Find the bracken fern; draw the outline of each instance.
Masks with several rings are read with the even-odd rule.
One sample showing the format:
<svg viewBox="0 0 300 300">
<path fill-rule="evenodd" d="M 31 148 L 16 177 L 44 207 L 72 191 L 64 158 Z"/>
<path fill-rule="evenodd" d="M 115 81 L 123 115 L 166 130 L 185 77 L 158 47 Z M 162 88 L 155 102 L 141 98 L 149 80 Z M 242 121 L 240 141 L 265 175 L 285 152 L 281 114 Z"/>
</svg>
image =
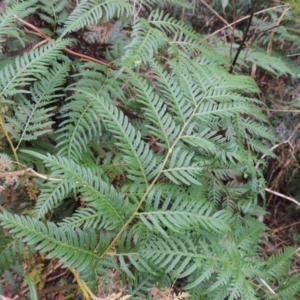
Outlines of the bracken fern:
<svg viewBox="0 0 300 300">
<path fill-rule="evenodd" d="M 5 107 L 1 113 L 1 146 L 17 164 L 18 171 L 14 189 L 22 188 L 22 181 L 19 177 L 24 175 L 35 186 L 37 199 L 33 206 L 14 213 L 3 196 L 8 185 L 5 181 L 13 166 L 1 170 L 1 209 L 0 220 L 2 228 L 0 270 L 8 272 L 12 280 L 11 268 L 22 262 L 21 250 L 27 245 L 30 253 L 35 250 L 46 254 L 46 259 L 59 259 L 62 264 L 80 275 L 79 281 L 90 282 L 100 277 L 109 269 L 114 269 L 127 279 L 123 282 L 133 299 L 138 297 L 151 298 L 148 289 L 159 283 L 160 288 L 170 287 L 174 282 L 194 299 L 267 299 L 274 290 L 278 297 L 292 298 L 300 289 L 296 276 L 287 281 L 279 280 L 286 275 L 295 249 L 290 248 L 281 254 L 264 260 L 261 246 L 267 228 L 257 220 L 257 215 L 266 213 L 258 203 L 263 194 L 264 182 L 261 170 L 256 167 L 258 154 L 262 152 L 271 155 L 268 146 L 275 138 L 258 106 L 259 102 L 254 97 L 259 91 L 252 78 L 228 74 L 226 59 L 212 50 L 197 33 L 161 10 L 155 10 L 150 14 L 138 2 L 86 0 L 70 11 L 55 0 L 52 7 L 44 1 L 13 1 L 0 12 L 1 58 L 5 59 L 0 68 L 0 101 Z M 112 19 L 119 19 L 130 24 L 131 35 L 124 31 L 127 40 L 124 51 L 117 50 L 119 39 L 106 50 L 108 58 L 117 56 L 115 66 L 71 59 L 67 48 L 75 44 L 76 35 L 90 26 Z M 20 27 L 17 18 L 24 19 L 31 14 L 37 14 L 47 25 L 44 31 L 50 37 L 46 44 L 9 59 L 8 55 L 16 43 L 21 51 L 30 33 Z M 147 1 L 145 5 L 152 9 L 161 1 Z M 75 203 L 69 210 L 62 211 L 68 201 Z"/>
</svg>

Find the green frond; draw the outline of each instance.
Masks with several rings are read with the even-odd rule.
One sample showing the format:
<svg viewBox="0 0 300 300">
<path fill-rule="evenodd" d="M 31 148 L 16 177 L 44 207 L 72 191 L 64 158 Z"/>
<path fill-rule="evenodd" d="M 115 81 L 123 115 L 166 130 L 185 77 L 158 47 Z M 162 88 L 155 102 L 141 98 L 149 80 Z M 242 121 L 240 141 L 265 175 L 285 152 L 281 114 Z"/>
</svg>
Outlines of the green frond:
<svg viewBox="0 0 300 300">
<path fill-rule="evenodd" d="M 233 76 L 228 74 L 225 70 L 217 66 L 211 65 L 210 64 L 206 65 L 199 63 L 197 63 L 189 58 L 189 56 L 185 54 L 181 54 L 178 58 L 178 62 L 175 60 L 170 61 L 171 66 L 175 63 L 174 68 L 176 71 L 176 64 L 180 62 L 184 67 L 185 72 L 182 72 L 182 77 L 186 80 L 185 78 L 190 78 L 195 85 L 197 83 L 204 91 L 207 90 L 211 96 L 217 91 L 229 93 L 232 92 L 241 92 L 258 93 L 259 91 L 255 82 L 252 78 L 245 76 L 237 75 Z"/>
<path fill-rule="evenodd" d="M 5 7 L 1 10 L 0 19 L 0 54 L 2 51 L 2 43 L 5 42 L 5 38 L 9 36 L 16 38 L 23 44 L 22 38 L 21 37 L 22 33 L 16 25 L 17 19 L 15 17 L 24 18 L 33 12 L 35 9 L 34 5 L 39 1 L 37 0 L 30 0 L 26 1 L 22 1 L 10 7 L 6 6 L 8 4 L 4 3 Z"/>
<path fill-rule="evenodd" d="M 207 122 L 216 117 L 232 117 L 236 115 L 238 113 L 244 113 L 249 112 L 249 107 L 243 102 L 220 103 L 216 103 L 216 102 L 211 101 L 209 102 L 205 102 L 200 105 L 195 115 L 197 119 Z M 227 98 L 230 98 L 230 95 L 224 95 L 224 94 L 228 92 L 221 92 L 221 95 L 217 94 L 219 93 L 214 93 L 213 97 L 219 100 L 220 101 L 224 100 L 222 98 L 223 95 Z M 209 95 L 206 99 L 210 99 Z"/>
<path fill-rule="evenodd" d="M 182 101 L 184 96 L 179 84 L 178 79 L 173 72 L 169 73 L 163 69 L 161 65 L 157 61 L 153 60 L 151 62 L 151 67 L 154 73 L 157 77 L 157 86 L 159 87 L 159 91 L 165 101 L 168 105 L 168 107 L 177 118 L 178 118 L 179 122 L 183 123 L 185 121 L 186 117 L 190 115 L 191 107 L 187 105 L 185 101 Z"/>
<path fill-rule="evenodd" d="M 93 99 L 89 100 L 88 99 L 84 99 L 78 95 L 79 96 L 71 99 L 74 101 L 71 101 L 61 110 L 62 116 L 66 116 L 67 119 L 61 122 L 61 127 L 58 131 L 57 142 L 57 147 L 59 150 L 59 154 L 71 159 L 78 160 L 80 157 L 88 148 L 89 143 L 95 138 L 101 134 L 102 129 L 101 122 L 99 118 L 95 113 L 95 107 L 96 103 Z"/>
<path fill-rule="evenodd" d="M 195 161 L 193 152 L 187 151 L 180 147 L 176 147 L 170 155 L 170 158 L 165 169 L 163 170 L 163 174 L 165 174 L 173 183 L 178 184 L 184 183 L 185 185 L 194 184 L 201 185 L 200 181 L 196 179 L 200 174 L 204 172 L 207 168 L 206 162 L 202 161 L 203 162 L 192 162 Z"/>
<path fill-rule="evenodd" d="M 128 280 L 128 293 L 134 297 L 140 297 L 142 298 L 149 294 L 149 290 L 155 286 L 163 288 L 163 287 L 172 285 L 172 283 L 171 279 L 167 276 L 166 275 L 162 277 L 161 274 L 157 275 L 148 273 L 144 273 L 137 272 L 133 273 L 133 277 L 129 277 Z"/>
<path fill-rule="evenodd" d="M 259 247 L 258 245 L 263 242 L 262 239 L 263 237 L 262 232 L 267 229 L 265 225 L 256 219 L 249 217 L 247 217 L 239 222 L 237 221 L 237 225 L 235 229 L 235 243 L 237 247 L 243 251 L 248 253 L 253 252 L 253 254 L 259 252 Z M 243 219 L 239 216 L 235 217 L 238 218 Z"/>
<path fill-rule="evenodd" d="M 223 212 L 221 211 L 215 214 L 211 213 L 209 209 L 204 209 L 203 205 L 199 202 L 194 203 L 186 202 L 182 202 L 186 205 L 181 205 L 176 208 L 171 207 L 168 211 L 159 210 L 140 213 L 137 215 L 149 230 L 158 232 L 168 238 L 168 230 L 179 233 L 184 231 L 195 230 L 205 230 L 216 233 L 223 233 L 231 231 L 229 223 L 231 216 L 228 212 Z"/>
<path fill-rule="evenodd" d="M 300 283 L 299 285 L 300 276 L 298 275 L 297 275 L 287 279 L 287 281 L 282 283 L 282 285 L 280 285 L 277 291 L 276 291 L 282 299 L 290 299 L 298 297 L 300 290 Z"/>
<path fill-rule="evenodd" d="M 164 102 L 164 99 L 160 97 L 155 93 L 153 91 L 153 87 L 148 84 L 147 81 L 140 78 L 132 74 L 130 77 L 130 81 L 135 88 L 137 92 L 137 97 L 136 101 L 142 104 L 145 115 L 150 123 L 147 127 L 149 130 L 149 134 L 154 136 L 159 139 L 159 143 L 164 149 L 168 149 L 171 147 L 171 143 L 175 140 L 180 130 L 180 126 L 176 126 L 175 122 L 172 119 L 172 115 L 167 112 L 167 107 Z"/>
<path fill-rule="evenodd" d="M 97 95 L 85 92 L 81 92 L 87 97 L 97 102 L 96 109 L 99 116 L 100 116 L 110 132 L 119 140 L 116 144 L 124 154 L 124 161 L 126 164 L 126 169 L 128 173 L 127 177 L 136 182 L 140 182 L 148 185 L 149 180 L 155 176 L 159 171 L 154 154 L 148 145 L 141 138 L 141 133 L 133 127 L 126 116 L 111 103 L 111 100 Z"/>
<path fill-rule="evenodd" d="M 22 265 L 23 255 L 24 251 L 25 251 L 23 243 L 22 244 L 19 240 L 4 236 L 0 235 L 0 250 L 1 254 L 0 259 L 0 272 L 2 273 L 6 270 L 7 270 L 12 266 L 18 264 Z"/>
<path fill-rule="evenodd" d="M 51 181 L 44 185 L 38 198 L 35 208 L 35 214 L 37 219 L 40 219 L 45 216 L 48 212 L 57 208 L 76 186 L 73 182 L 69 182 L 65 180 L 61 180 L 59 181 Z"/>
<path fill-rule="evenodd" d="M 26 249 L 23 244 L 21 240 L 15 239 L 0 235 L 0 269 L 1 277 L 6 280 L 10 287 L 17 291 L 16 275 L 12 271 L 16 272 L 19 276 L 23 276 L 23 270 L 22 265 L 24 253 L 27 252 L 28 255 L 31 256 L 32 252 L 30 248 Z M 4 295 L 3 287 L 0 282 L 0 293 Z"/>
<path fill-rule="evenodd" d="M 109 224 L 105 219 L 101 214 L 100 208 L 95 205 L 92 204 L 91 207 L 87 207 L 77 210 L 72 216 L 72 217 L 65 218 L 64 221 L 59 224 L 61 228 L 81 228 L 84 230 L 86 230 L 90 228 L 96 229 L 100 229 L 104 228 L 109 230 L 110 229 Z"/>
<path fill-rule="evenodd" d="M 2 281 L 1 279 L 0 286 L 0 292 L 2 295 L 6 293 L 8 284 L 9 288 L 12 288 L 15 293 L 18 293 L 19 291 L 19 286 L 18 288 L 19 281 L 24 275 L 24 271 L 22 266 L 20 263 L 19 265 L 11 266 L 10 267 L 11 270 L 5 270 L 1 275 Z M 5 282 L 6 286 L 2 286 Z"/>
<path fill-rule="evenodd" d="M 248 132 L 252 135 L 249 136 L 254 136 L 258 135 L 266 139 L 275 141 L 278 139 L 277 138 L 273 131 L 272 131 L 265 126 L 256 122 L 256 121 L 250 118 L 242 118 L 240 121 L 240 127 L 244 129 L 246 133 L 247 132 Z"/>
<path fill-rule="evenodd" d="M 68 0 L 55 0 L 51 1 L 43 0 L 39 0 L 39 3 L 38 8 L 40 12 L 39 16 L 40 16 L 41 19 L 55 27 L 64 23 L 68 15 L 66 8 L 66 6 L 68 2 Z"/>
<path fill-rule="evenodd" d="M 210 180 L 208 187 L 208 200 L 211 201 L 218 207 L 221 203 L 225 193 L 223 188 L 222 187 L 216 179 L 217 178 L 213 178 L 213 180 Z"/>
<path fill-rule="evenodd" d="M 192 260 L 198 255 L 190 252 L 186 249 L 189 245 L 182 242 L 182 239 L 172 240 L 174 239 L 168 239 L 154 238 L 146 244 L 136 251 L 136 254 L 128 254 L 124 253 L 122 256 L 119 254 L 120 259 L 123 256 L 127 256 L 131 263 L 137 267 L 141 271 L 148 272 L 154 275 L 159 273 L 162 269 L 166 274 L 176 269 L 182 272 L 184 270 L 189 270 L 189 272 L 185 272 L 187 277 L 195 268 L 195 262 Z M 174 278 L 176 277 L 180 277 L 181 273 L 177 271 L 176 274 L 173 274 Z"/>
<path fill-rule="evenodd" d="M 36 80 L 39 76 L 47 71 L 47 67 L 50 66 L 50 62 L 58 58 L 63 48 L 70 44 L 70 40 L 62 40 L 58 42 L 52 41 L 36 49 L 31 50 L 29 54 L 26 53 L 21 56 L 17 57 L 14 63 L 7 65 L 0 70 L 0 97 L 13 95 L 23 93 L 29 93 L 23 88 Z"/>
<path fill-rule="evenodd" d="M 277 57 L 273 55 L 269 55 L 262 51 L 250 49 L 248 53 L 243 52 L 242 55 L 243 57 L 243 53 L 246 58 L 245 60 L 247 63 L 256 64 L 260 67 L 272 73 L 277 76 L 283 75 L 286 74 L 293 76 L 293 77 L 297 75 L 295 70 L 290 67 L 284 60 L 283 57 Z"/>
<path fill-rule="evenodd" d="M 62 230 L 53 223 L 48 222 L 45 224 L 32 218 L 14 215 L 12 215 L 6 212 L 2 212 L 0 218 L 1 226 L 8 229 L 13 236 L 24 241 L 23 242 L 29 245 L 33 245 L 35 249 L 43 253 L 49 253 L 47 256 L 48 259 L 55 258 L 59 258 L 65 267 L 71 266 L 74 268 L 84 276 L 88 276 L 95 269 L 99 254 L 98 250 L 98 242 L 96 238 L 96 233 L 90 230 L 88 233 L 77 229 L 76 231 L 70 230 Z"/>
<path fill-rule="evenodd" d="M 42 159 L 45 163 L 52 171 L 50 176 L 57 178 L 65 178 L 68 183 L 67 190 L 63 184 L 60 185 L 60 189 L 65 188 L 66 193 L 70 187 L 75 185 L 77 189 L 81 194 L 85 202 L 89 203 L 90 201 L 93 207 L 97 207 L 99 213 L 105 221 L 110 224 L 110 228 L 116 229 L 123 226 L 127 217 L 128 209 L 131 213 L 131 206 L 127 198 L 123 199 L 122 195 L 118 192 L 110 185 L 103 181 L 89 169 L 78 165 L 73 161 L 68 159 L 49 155 L 47 156 L 42 155 L 28 151 L 26 152 Z M 57 194 L 49 194 L 46 189 L 46 193 L 53 198 L 45 199 L 46 195 L 42 197 L 44 203 L 50 201 L 55 203 L 60 200 L 55 198 Z M 40 216 L 48 205 L 41 207 L 39 214 Z"/>
<path fill-rule="evenodd" d="M 180 21 L 175 19 L 169 15 L 167 14 L 162 10 L 157 9 L 152 11 L 148 18 L 148 22 L 154 27 L 159 29 L 161 32 L 165 32 L 165 34 L 171 34 L 176 36 L 180 36 L 179 40 L 182 40 L 183 36 L 185 36 L 191 38 L 195 41 L 199 41 L 200 37 L 200 35 L 195 32 L 191 27 Z"/>
<path fill-rule="evenodd" d="M 290 264 L 290 260 L 294 257 L 295 253 L 295 248 L 293 247 L 286 247 L 285 250 L 276 255 L 273 255 L 268 259 L 266 268 L 266 272 L 267 276 L 273 279 L 278 278 L 279 278 L 285 274 L 286 274 Z"/>
<path fill-rule="evenodd" d="M 183 1 L 177 0 L 137 0 L 139 1 L 133 0 L 128 1 L 134 5 L 139 6 L 144 5 L 150 8 L 151 9 L 155 8 L 158 6 L 168 7 L 169 5 L 174 7 L 192 9 L 193 7 L 193 5 L 191 3 Z"/>
<path fill-rule="evenodd" d="M 168 43 L 168 39 L 166 35 L 158 29 L 151 27 L 148 21 L 142 18 L 138 18 L 134 24 L 132 33 L 131 35 L 132 39 L 130 43 L 126 47 L 126 51 L 121 61 L 122 65 L 123 66 L 128 69 L 132 69 L 134 67 L 138 67 L 143 64 L 147 64 L 155 54 L 157 54 L 159 49 L 166 45 Z"/>
<path fill-rule="evenodd" d="M 119 18 L 124 15 L 125 17 L 131 13 L 132 9 L 131 5 L 122 0 L 107 0 L 103 1 L 97 0 L 83 0 L 78 4 L 71 14 L 70 14 L 65 22 L 63 30 L 61 34 L 60 38 L 64 37 L 68 33 L 76 31 L 86 26 L 97 24 L 104 16 L 107 21 L 115 17 Z"/>
<path fill-rule="evenodd" d="M 63 267 L 74 268 L 87 283 L 92 280 L 95 287 L 104 277 L 107 286 L 117 281 L 125 285 L 131 297 L 150 298 L 149 289 L 175 286 L 190 293 L 192 299 L 245 299 L 254 300 L 269 297 L 270 291 L 263 282 L 267 283 L 277 294 L 286 298 L 296 297 L 300 290 L 294 277 L 288 280 L 290 264 L 296 250 L 288 248 L 278 255 L 265 259 L 262 255 L 267 228 L 257 220 L 257 215 L 267 213 L 259 204 L 264 196 L 263 159 L 261 154 L 271 155 L 270 144 L 277 140 L 260 108 L 261 101 L 252 97 L 260 92 L 255 82 L 251 77 L 228 74 L 226 68 L 231 64 L 227 58 L 213 51 L 212 47 L 186 24 L 169 15 L 167 5 L 172 5 L 172 15 L 188 15 L 188 11 L 181 11 L 177 8 L 191 8 L 192 4 L 177 0 L 124 1 L 120 0 L 82 0 L 73 8 L 67 0 L 39 0 L 19 1 L 6 1 L 0 15 L 0 71 L 0 126 L 1 150 L 9 154 L 0 154 L 1 191 L 9 186 L 19 199 L 11 202 L 0 194 L 0 226 L 9 237 L 0 237 L 0 271 L 4 280 L 17 287 L 13 268 L 20 268 L 25 253 L 31 255 L 36 251 L 47 254 L 41 258 L 61 260 Z M 17 21 L 17 17 L 38 22 L 34 25 L 53 39 L 42 46 L 41 39 L 27 30 L 29 26 Z M 111 63 L 121 68 L 117 70 L 103 62 L 85 62 L 87 56 L 77 59 L 67 48 L 98 59 L 105 54 Z M 103 43 L 86 46 L 89 25 L 96 27 Z M 260 61 L 250 50 L 244 64 Z M 8 172 L 13 172 L 19 180 L 12 186 Z M 118 274 L 117 279 L 109 277 L 112 269 Z M 34 201 L 26 201 L 31 191 Z M 74 40 L 63 40 L 68 36 L 73 36 Z M 22 186 L 25 180 L 30 186 Z"/>
<path fill-rule="evenodd" d="M 244 174 L 243 170 L 244 166 L 244 164 L 241 164 L 237 163 L 235 167 L 230 164 L 224 165 L 216 165 L 212 171 L 215 176 L 216 177 L 222 180 L 231 180 L 237 177 L 243 176 Z"/>
<path fill-rule="evenodd" d="M 12 114 L 5 116 L 6 124 L 5 123 L 6 128 L 10 133 L 18 142 L 18 146 L 24 141 L 34 140 L 44 134 L 52 131 L 52 126 L 53 122 L 51 118 L 54 114 L 53 111 L 56 107 L 55 103 L 60 97 L 64 96 L 64 92 L 62 90 L 62 86 L 65 82 L 69 69 L 69 64 L 62 64 L 60 65 L 53 66 L 53 69 L 48 71 L 47 75 L 42 75 L 39 80 L 34 83 L 29 95 L 17 94 L 15 98 L 15 103 Z"/>
<path fill-rule="evenodd" d="M 85 96 L 82 92 L 84 91 L 89 92 L 93 91 L 95 94 L 108 95 L 119 97 L 123 97 L 122 92 L 115 80 L 111 79 L 107 73 L 107 68 L 100 66 L 98 66 L 94 63 L 85 63 L 87 64 L 77 66 L 80 72 L 74 75 L 74 79 L 77 80 L 74 84 L 70 85 L 69 89 L 77 89 L 80 91 L 74 93 L 67 99 L 68 101 L 60 111 L 62 120 L 60 128 L 57 131 L 58 134 L 56 138 L 57 144 L 57 149 L 59 149 L 59 154 L 75 160 L 78 160 L 81 155 L 86 152 L 91 141 L 96 141 L 101 134 L 103 125 L 101 120 L 95 112 L 97 108 L 97 102 L 94 98 Z"/>
<path fill-rule="evenodd" d="M 222 65 L 228 65 L 228 61 L 225 60 L 223 56 L 211 52 L 211 46 L 206 43 L 199 34 L 194 31 L 191 27 L 180 21 L 175 19 L 167 14 L 163 10 L 156 10 L 152 11 L 148 18 L 148 22 L 156 28 L 158 28 L 168 36 L 171 36 L 169 43 L 172 46 L 168 49 L 169 55 L 173 54 L 172 52 L 176 49 L 186 54 L 189 54 L 193 56 L 201 55 L 202 64 L 209 65 L 209 64 Z M 172 47 L 176 45 L 176 48 Z"/>
</svg>

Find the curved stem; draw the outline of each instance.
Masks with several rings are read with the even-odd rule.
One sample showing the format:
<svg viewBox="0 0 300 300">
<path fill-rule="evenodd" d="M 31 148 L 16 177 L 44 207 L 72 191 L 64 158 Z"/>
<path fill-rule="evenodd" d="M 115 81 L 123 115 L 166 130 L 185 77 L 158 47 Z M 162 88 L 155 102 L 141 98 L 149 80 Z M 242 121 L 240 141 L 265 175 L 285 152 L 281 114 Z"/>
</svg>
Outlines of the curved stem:
<svg viewBox="0 0 300 300">
<path fill-rule="evenodd" d="M 4 134 L 9 144 L 14 156 L 16 163 L 17 161 L 18 167 L 19 168 L 20 168 L 20 164 L 19 159 L 17 154 L 17 150 L 14 146 L 9 134 L 6 129 L 4 125 L 4 121 L 2 117 L 0 117 L 0 125 L 2 129 L 2 131 Z"/>
</svg>

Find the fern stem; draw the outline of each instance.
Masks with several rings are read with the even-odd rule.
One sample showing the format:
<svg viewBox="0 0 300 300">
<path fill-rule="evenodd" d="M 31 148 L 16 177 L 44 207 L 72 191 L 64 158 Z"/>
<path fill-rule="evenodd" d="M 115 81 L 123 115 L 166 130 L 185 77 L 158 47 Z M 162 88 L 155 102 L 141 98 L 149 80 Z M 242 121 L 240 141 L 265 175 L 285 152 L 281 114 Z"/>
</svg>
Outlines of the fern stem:
<svg viewBox="0 0 300 300">
<path fill-rule="evenodd" d="M 147 188 L 143 196 L 132 215 L 131 215 L 127 221 L 107 248 L 99 258 L 100 260 L 107 255 L 107 254 L 112 247 L 116 245 L 117 242 L 125 230 L 133 220 L 137 214 L 153 187 L 156 183 L 163 172 L 163 170 L 178 141 L 180 140 L 186 128 L 193 118 L 198 108 L 202 103 L 206 97 L 207 94 L 209 93 L 210 89 L 207 89 L 207 90 L 200 101 L 199 102 L 195 107 L 191 115 L 185 123 L 177 137 L 169 149 L 162 164 L 161 170 L 160 171 L 153 180 L 152 182 Z"/>
<path fill-rule="evenodd" d="M 19 170 L 21 167 L 20 162 L 17 154 L 17 150 L 14 146 L 12 141 L 4 125 L 3 119 L 1 116 L 0 120 L 0 124 L 3 132 L 10 146 L 14 156 L 15 160 L 17 163 Z"/>
<path fill-rule="evenodd" d="M 89 293 L 88 293 L 87 289 L 86 289 L 84 284 L 80 277 L 80 276 L 73 268 L 69 268 L 69 270 L 73 273 L 74 277 L 75 278 L 82 293 L 85 298 L 86 299 L 90 299 Z"/>
</svg>

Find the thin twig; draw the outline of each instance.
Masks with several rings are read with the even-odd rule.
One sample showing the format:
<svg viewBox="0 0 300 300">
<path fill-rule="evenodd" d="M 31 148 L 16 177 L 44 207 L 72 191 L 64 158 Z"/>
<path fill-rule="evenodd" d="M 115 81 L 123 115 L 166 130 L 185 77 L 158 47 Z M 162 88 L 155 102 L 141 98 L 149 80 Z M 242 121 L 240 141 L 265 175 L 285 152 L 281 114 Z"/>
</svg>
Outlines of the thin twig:
<svg viewBox="0 0 300 300">
<path fill-rule="evenodd" d="M 114 66 L 106 61 L 93 58 L 93 57 L 82 54 L 69 49 L 65 47 L 64 46 L 63 51 L 67 52 L 67 53 L 80 58 L 87 61 L 90 61 L 103 65 L 112 70 L 119 70 L 119 68 Z M 41 42 L 34 46 L 34 48 L 37 48 L 40 44 L 44 44 L 45 42 L 49 42 L 53 39 L 45 34 L 35 26 L 19 18 L 15 15 L 14 16 L 15 18 L 25 26 L 26 26 L 34 30 L 34 32 L 30 31 L 26 29 L 24 30 L 45 39 L 45 41 L 41 41 Z M 144 74 L 138 74 L 142 76 L 145 75 L 149 78 L 152 79 L 156 79 L 156 75 Z"/>
<path fill-rule="evenodd" d="M 280 197 L 288 200 L 294 203 L 299 207 L 300 207 L 300 202 L 299 202 L 293 198 L 280 193 L 272 190 L 268 188 L 267 188 L 264 190 L 272 194 L 276 195 Z"/>
<path fill-rule="evenodd" d="M 278 113 L 283 112 L 290 113 L 288 112 L 296 113 L 300 113 L 300 110 L 295 110 L 297 109 L 293 110 L 278 109 L 262 108 L 261 109 L 261 110 L 273 112 L 280 112 Z"/>
<path fill-rule="evenodd" d="M 262 282 L 272 294 L 276 294 L 276 293 L 265 281 L 265 279 L 264 281 L 261 277 L 260 279 Z"/>
<path fill-rule="evenodd" d="M 290 9 L 292 7 L 288 7 L 282 12 L 281 16 L 278 19 L 275 24 L 276 26 L 272 31 L 269 38 L 269 41 L 267 49 L 267 54 L 270 55 L 271 55 L 272 51 L 272 47 L 273 39 L 275 33 L 282 20 L 285 15 Z"/>
<path fill-rule="evenodd" d="M 250 15 L 249 15 L 240 19 L 225 26 L 220 29 L 216 30 L 216 31 L 209 35 L 204 38 L 206 40 L 210 38 L 211 36 L 215 35 L 220 32 L 229 27 L 230 27 L 231 29 L 234 24 L 238 24 L 250 18 Z M 274 9 L 288 6 L 289 7 L 291 6 L 288 4 L 283 4 L 285 5 L 281 5 L 265 9 L 262 10 L 255 13 L 254 12 L 254 16 L 261 14 Z"/>
<path fill-rule="evenodd" d="M 236 22 L 234 22 L 230 24 L 219 14 L 210 6 L 203 0 L 200 0 L 201 3 L 205 6 L 214 14 L 224 23 L 226 24 L 226 27 L 225 28 L 229 27 L 231 28 L 233 32 L 232 34 L 233 34 L 235 30 Z M 237 34 L 242 41 L 242 35 L 241 37 L 237 31 Z"/>
<path fill-rule="evenodd" d="M 52 178 L 45 175 L 41 174 L 37 172 L 31 168 L 27 168 L 27 169 L 16 171 L 4 172 L 0 173 L 0 178 L 11 177 L 18 177 L 26 175 L 27 176 L 36 177 L 40 178 L 44 180 L 51 181 L 60 181 L 63 179 L 57 178 Z"/>
<path fill-rule="evenodd" d="M 92 57 L 73 51 L 66 47 L 62 49 L 69 54 L 70 54 L 88 61 L 92 61 L 105 66 L 109 68 L 109 69 L 118 70 L 118 68 L 104 61 L 96 59 Z M 34 47 L 36 48 L 40 44 L 42 43 L 49 42 L 53 39 L 52 38 L 48 36 L 35 26 L 29 23 L 15 15 L 13 16 L 21 23 L 25 26 L 26 26 L 32 29 L 35 32 L 29 31 L 32 35 L 33 34 L 37 35 L 46 40 L 39 43 Z"/>
<path fill-rule="evenodd" d="M 272 229 L 272 234 L 274 234 L 278 232 L 288 228 L 292 226 L 296 226 L 296 225 L 300 224 L 300 221 L 296 221 L 298 222 L 295 222 L 291 224 L 281 227 L 277 228 L 273 230 Z"/>
<path fill-rule="evenodd" d="M 280 143 L 276 144 L 272 147 L 269 149 L 272 151 L 284 144 L 289 144 L 292 149 L 293 147 L 294 146 L 290 144 L 292 143 L 290 142 L 293 136 L 298 130 L 300 127 L 300 123 L 297 124 L 299 125 L 297 125 L 292 133 L 288 139 Z M 260 159 L 266 158 L 267 154 L 263 154 Z M 258 168 L 260 164 L 260 162 L 258 162 L 255 167 L 256 168 Z"/>
<path fill-rule="evenodd" d="M 234 22 L 231 24 L 230 24 L 219 14 L 210 6 L 209 7 L 208 3 L 205 2 L 207 1 L 201 0 L 199 1 L 205 6 L 212 12 L 221 20 L 228 26 L 225 27 L 231 27 L 229 28 L 233 29 L 235 28 L 231 26 L 235 24 L 235 22 Z"/>
</svg>

